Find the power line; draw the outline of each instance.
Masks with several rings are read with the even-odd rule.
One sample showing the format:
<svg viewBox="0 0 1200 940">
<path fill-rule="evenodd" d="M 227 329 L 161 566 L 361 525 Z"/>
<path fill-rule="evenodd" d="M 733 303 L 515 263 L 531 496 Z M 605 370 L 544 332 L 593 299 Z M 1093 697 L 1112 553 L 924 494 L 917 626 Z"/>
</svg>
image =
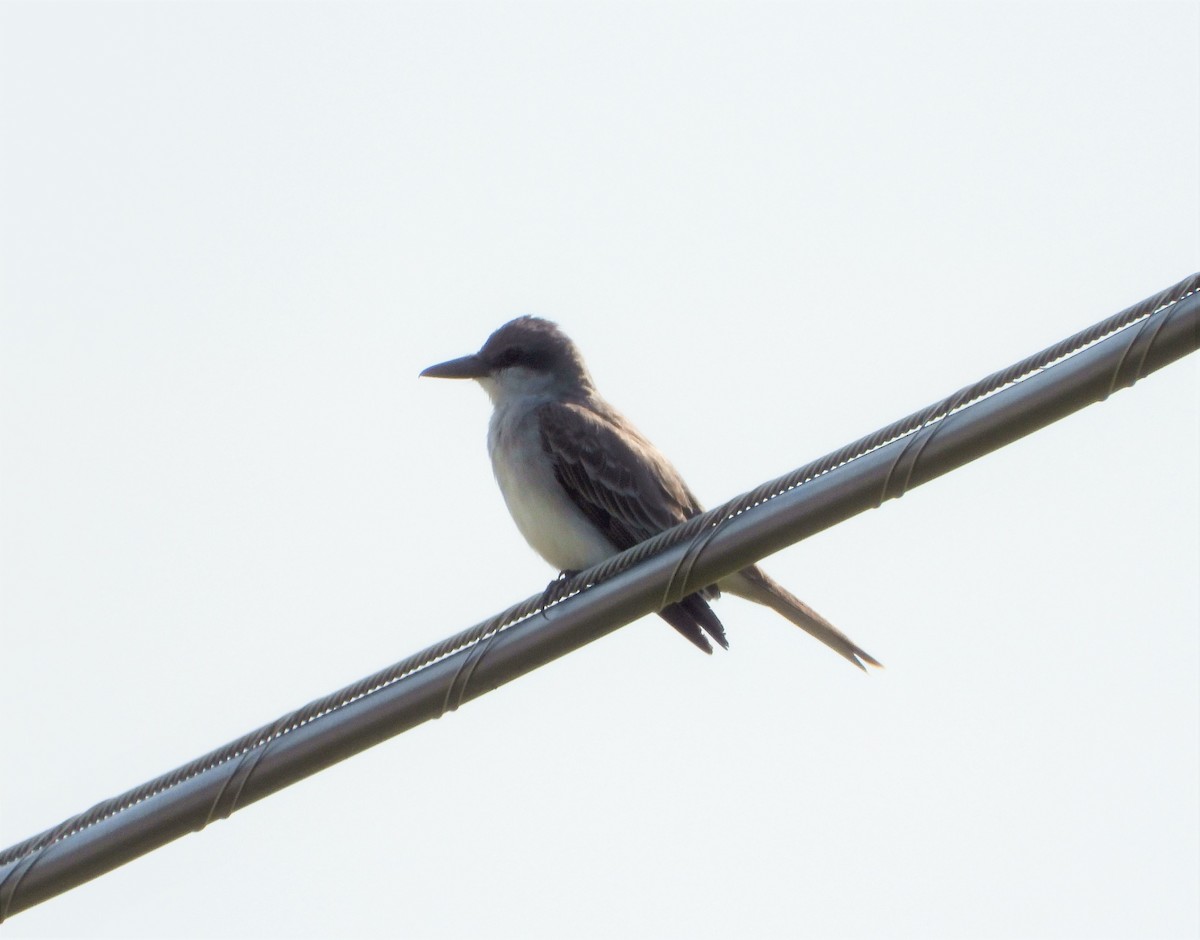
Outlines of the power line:
<svg viewBox="0 0 1200 940">
<path fill-rule="evenodd" d="M 1127 386 L 1200 347 L 1200 273 L 1144 301 L 894 423 L 556 585 L 555 597 L 536 595 L 483 622 L 254 731 L 171 772 L 100 804 L 0 853 L 0 920 L 82 883 L 379 742 L 450 710 L 765 556 L 951 470 Z"/>
</svg>

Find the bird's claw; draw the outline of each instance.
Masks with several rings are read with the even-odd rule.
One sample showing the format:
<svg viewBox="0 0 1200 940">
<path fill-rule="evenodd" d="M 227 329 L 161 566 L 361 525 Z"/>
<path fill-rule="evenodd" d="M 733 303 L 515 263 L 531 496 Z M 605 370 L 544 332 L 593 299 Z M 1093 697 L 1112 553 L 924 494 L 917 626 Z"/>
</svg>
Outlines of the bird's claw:
<svg viewBox="0 0 1200 940">
<path fill-rule="evenodd" d="M 545 618 L 547 608 L 561 600 L 565 595 L 564 589 L 567 581 L 580 572 L 576 570 L 562 570 L 557 577 L 548 584 L 541 597 L 541 613 Z"/>
</svg>

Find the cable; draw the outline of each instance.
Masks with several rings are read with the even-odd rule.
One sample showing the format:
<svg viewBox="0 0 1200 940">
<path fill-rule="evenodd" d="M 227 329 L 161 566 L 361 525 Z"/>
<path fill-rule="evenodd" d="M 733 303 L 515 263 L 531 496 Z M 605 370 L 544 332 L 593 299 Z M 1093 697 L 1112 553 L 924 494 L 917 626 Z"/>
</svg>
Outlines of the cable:
<svg viewBox="0 0 1200 940">
<path fill-rule="evenodd" d="M 0 920 L 243 806 L 355 752 L 446 711 L 804 536 L 888 499 L 1129 384 L 1200 346 L 1200 273 L 1124 311 L 817 460 L 723 504 L 403 660 L 286 715 L 180 767 L 0 852 Z M 587 589 L 572 605 L 561 602 Z M 1109 343 L 1119 333 L 1124 345 Z"/>
</svg>

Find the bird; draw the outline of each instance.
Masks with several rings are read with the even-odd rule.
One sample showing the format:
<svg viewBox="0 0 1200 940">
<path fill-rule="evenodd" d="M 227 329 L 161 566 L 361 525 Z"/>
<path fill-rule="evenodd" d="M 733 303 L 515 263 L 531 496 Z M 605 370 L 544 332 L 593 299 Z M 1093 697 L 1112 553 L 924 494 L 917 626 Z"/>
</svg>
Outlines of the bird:
<svg viewBox="0 0 1200 940">
<path fill-rule="evenodd" d="M 510 514 L 523 537 L 542 558 L 564 575 L 584 570 L 702 512 L 701 504 L 666 457 L 599 393 L 579 349 L 554 321 L 523 315 L 496 329 L 477 352 L 427 367 L 421 377 L 474 380 L 487 392 L 493 406 L 486 439 L 493 471 Z M 728 650 L 726 631 L 709 604 L 725 592 L 769 607 L 864 671 L 866 664 L 878 667 L 881 663 L 753 564 L 663 608 L 658 615 L 704 652 L 712 654 L 711 640 Z"/>
</svg>

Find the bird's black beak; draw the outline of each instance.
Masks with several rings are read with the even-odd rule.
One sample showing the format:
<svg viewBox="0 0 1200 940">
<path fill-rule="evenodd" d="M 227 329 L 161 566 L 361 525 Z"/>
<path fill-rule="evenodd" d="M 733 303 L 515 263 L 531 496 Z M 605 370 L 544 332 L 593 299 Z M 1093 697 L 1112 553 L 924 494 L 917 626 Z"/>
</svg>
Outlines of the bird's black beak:
<svg viewBox="0 0 1200 940">
<path fill-rule="evenodd" d="M 466 356 L 434 365 L 423 370 L 419 376 L 426 377 L 461 379 L 473 379 L 485 376 L 491 371 L 488 365 L 476 354 Z"/>
</svg>

